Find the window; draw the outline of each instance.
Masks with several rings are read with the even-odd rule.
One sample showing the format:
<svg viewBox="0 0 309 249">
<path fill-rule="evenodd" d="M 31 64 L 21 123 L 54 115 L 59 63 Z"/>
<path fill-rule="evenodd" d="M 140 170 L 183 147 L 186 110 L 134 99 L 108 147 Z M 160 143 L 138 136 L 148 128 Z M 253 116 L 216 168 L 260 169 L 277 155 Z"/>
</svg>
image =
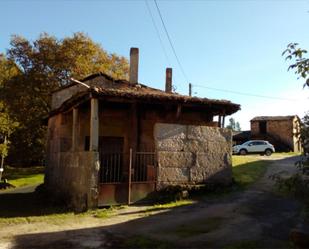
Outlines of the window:
<svg viewBox="0 0 309 249">
<path fill-rule="evenodd" d="M 85 138 L 84 149 L 85 151 L 89 151 L 90 149 L 90 136 L 86 136 Z"/>
</svg>

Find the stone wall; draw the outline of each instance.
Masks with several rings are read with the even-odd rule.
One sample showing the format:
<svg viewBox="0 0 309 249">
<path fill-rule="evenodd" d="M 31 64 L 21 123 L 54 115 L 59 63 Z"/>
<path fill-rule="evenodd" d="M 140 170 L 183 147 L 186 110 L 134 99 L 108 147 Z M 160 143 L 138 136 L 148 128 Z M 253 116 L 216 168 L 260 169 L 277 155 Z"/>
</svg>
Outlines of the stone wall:
<svg viewBox="0 0 309 249">
<path fill-rule="evenodd" d="M 300 142 L 300 127 L 299 120 L 295 117 L 294 119 L 278 120 L 266 120 L 266 125 L 267 133 L 266 135 L 272 136 L 267 138 L 265 135 L 265 140 L 266 139 L 267 139 L 272 143 L 275 145 L 279 143 L 283 143 L 287 145 L 292 151 L 297 152 L 301 152 L 302 150 Z M 259 128 L 259 121 L 251 121 L 251 131 L 253 138 L 258 138 L 261 134 Z"/>
<path fill-rule="evenodd" d="M 158 190 L 169 185 L 186 185 L 209 182 L 217 182 L 221 184 L 227 185 L 232 182 L 232 164 L 231 160 L 232 134 L 230 130 L 213 127 L 170 124 L 157 123 L 155 126 L 154 132 L 155 144 L 158 155 Z"/>
<path fill-rule="evenodd" d="M 90 208 L 97 207 L 98 191 L 98 182 L 99 160 L 99 153 L 95 152 L 64 152 L 62 153 L 53 153 L 46 169 L 45 183 L 48 191 L 58 199 L 64 199 L 65 202 L 77 210 L 81 211 Z"/>
<path fill-rule="evenodd" d="M 80 138 L 80 150 L 73 152 L 71 147 L 72 141 L 72 112 L 65 114 L 59 114 L 50 118 L 48 124 L 47 163 L 45 175 L 45 184 L 49 192 L 55 197 L 59 199 L 63 199 L 75 209 L 80 210 L 97 206 L 97 190 L 99 163 L 99 154 L 95 152 L 84 151 L 84 134 Z M 84 133 L 89 134 L 82 128 L 88 124 L 90 119 L 85 117 L 86 114 L 80 113 L 80 119 L 84 121 L 79 127 L 80 133 Z"/>
</svg>

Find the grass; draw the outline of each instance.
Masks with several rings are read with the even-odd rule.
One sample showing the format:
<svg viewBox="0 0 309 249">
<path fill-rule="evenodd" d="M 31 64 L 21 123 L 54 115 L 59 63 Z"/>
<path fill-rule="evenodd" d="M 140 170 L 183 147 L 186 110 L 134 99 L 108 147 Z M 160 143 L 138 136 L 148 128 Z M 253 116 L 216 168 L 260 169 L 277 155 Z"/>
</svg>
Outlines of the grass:
<svg viewBox="0 0 309 249">
<path fill-rule="evenodd" d="M 161 204 L 156 204 L 146 209 L 146 212 L 158 211 L 162 210 L 169 209 L 177 207 L 191 205 L 193 204 L 193 200 L 189 200 L 183 200 L 175 201 L 167 203 Z"/>
<path fill-rule="evenodd" d="M 38 167 L 22 168 L 18 168 L 6 166 L 4 172 L 3 177 L 1 178 L 9 180 L 8 181 L 8 182 L 16 187 L 21 187 L 33 185 L 38 185 L 44 182 L 44 167 Z"/>
<path fill-rule="evenodd" d="M 255 182 L 261 178 L 265 173 L 267 169 L 271 162 L 270 161 L 262 160 L 257 156 L 245 155 L 247 156 L 233 156 L 232 159 L 232 163 L 233 167 L 232 169 L 233 175 L 234 181 L 235 179 L 236 184 L 243 188 L 243 187 L 247 187 Z"/>
<path fill-rule="evenodd" d="M 101 209 L 90 210 L 86 212 L 77 214 L 61 206 L 58 206 L 51 203 L 45 198 L 41 196 L 38 193 L 34 192 L 33 193 L 11 194 L 4 194 L 0 195 L 0 210 L 2 210 L 0 216 L 0 224 L 13 224 L 32 223 L 43 222 L 49 224 L 62 224 L 69 220 L 91 217 L 100 219 L 104 219 L 109 218 L 115 215 L 119 209 L 124 208 L 121 206 L 113 207 Z M 20 207 L 20 203 L 23 203 L 22 207 Z"/>
</svg>

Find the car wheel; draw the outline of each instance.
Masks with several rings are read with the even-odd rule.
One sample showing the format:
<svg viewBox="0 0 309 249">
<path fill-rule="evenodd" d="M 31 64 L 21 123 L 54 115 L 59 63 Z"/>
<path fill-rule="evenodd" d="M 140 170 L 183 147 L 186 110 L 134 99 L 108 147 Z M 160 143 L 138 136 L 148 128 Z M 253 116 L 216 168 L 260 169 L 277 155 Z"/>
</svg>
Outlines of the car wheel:
<svg viewBox="0 0 309 249">
<path fill-rule="evenodd" d="M 248 152 L 244 149 L 241 149 L 239 153 L 241 155 L 246 155 L 247 153 Z"/>
<path fill-rule="evenodd" d="M 272 150 L 268 149 L 265 150 L 265 155 L 268 156 L 270 156 L 272 154 Z"/>
</svg>

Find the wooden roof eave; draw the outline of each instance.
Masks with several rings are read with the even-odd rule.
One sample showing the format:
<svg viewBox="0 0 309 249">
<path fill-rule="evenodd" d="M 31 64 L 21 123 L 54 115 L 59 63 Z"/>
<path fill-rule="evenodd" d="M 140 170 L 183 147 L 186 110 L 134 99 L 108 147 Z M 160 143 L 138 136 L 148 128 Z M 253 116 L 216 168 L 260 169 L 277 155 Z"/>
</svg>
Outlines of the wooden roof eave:
<svg viewBox="0 0 309 249">
<path fill-rule="evenodd" d="M 54 110 L 50 113 L 49 117 L 56 115 L 56 114 L 66 112 L 75 107 L 78 107 L 92 98 L 97 98 L 105 101 L 119 103 L 138 103 L 149 104 L 149 103 L 158 105 L 167 104 L 179 104 L 185 107 L 189 107 L 196 108 L 205 109 L 205 111 L 209 111 L 214 115 L 230 115 L 240 110 L 240 105 L 228 103 L 217 101 L 207 103 L 203 102 L 198 99 L 191 100 L 178 98 L 179 99 L 157 97 L 153 95 L 138 96 L 134 97 L 128 96 L 112 96 L 98 92 L 93 89 L 88 89 L 90 90 L 80 93 L 79 93 L 63 103 L 60 107 Z"/>
</svg>

